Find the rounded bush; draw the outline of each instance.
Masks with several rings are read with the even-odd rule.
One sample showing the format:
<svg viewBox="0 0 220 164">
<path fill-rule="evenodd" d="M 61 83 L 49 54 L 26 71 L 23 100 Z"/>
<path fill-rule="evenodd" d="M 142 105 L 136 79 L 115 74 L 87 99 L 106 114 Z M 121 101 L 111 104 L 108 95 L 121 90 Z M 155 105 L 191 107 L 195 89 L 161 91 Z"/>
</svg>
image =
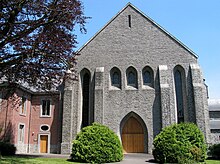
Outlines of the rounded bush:
<svg viewBox="0 0 220 164">
<path fill-rule="evenodd" d="M 117 162 L 122 160 L 123 158 L 123 151 L 121 143 L 117 135 L 111 130 L 107 127 L 98 123 L 94 123 L 90 126 L 86 126 L 88 127 L 83 128 L 79 134 L 77 134 L 76 139 L 73 141 L 71 159 L 74 161 L 78 162 L 97 163 L 102 163 Z"/>
<path fill-rule="evenodd" d="M 4 156 L 10 156 L 15 155 L 16 149 L 16 148 L 13 144 L 6 142 L 0 142 L 0 154 Z"/>
<path fill-rule="evenodd" d="M 206 146 L 204 136 L 203 134 L 195 124 L 189 123 L 183 123 L 179 124 L 174 124 L 163 129 L 155 138 L 153 143 L 154 147 L 153 151 L 153 155 L 156 161 L 162 163 L 168 162 L 169 163 L 189 163 L 193 161 L 193 162 L 204 161 L 206 157 Z"/>
<path fill-rule="evenodd" d="M 220 142 L 219 144 L 215 144 L 209 147 L 209 153 L 208 154 L 214 158 L 216 159 L 220 159 Z"/>
</svg>

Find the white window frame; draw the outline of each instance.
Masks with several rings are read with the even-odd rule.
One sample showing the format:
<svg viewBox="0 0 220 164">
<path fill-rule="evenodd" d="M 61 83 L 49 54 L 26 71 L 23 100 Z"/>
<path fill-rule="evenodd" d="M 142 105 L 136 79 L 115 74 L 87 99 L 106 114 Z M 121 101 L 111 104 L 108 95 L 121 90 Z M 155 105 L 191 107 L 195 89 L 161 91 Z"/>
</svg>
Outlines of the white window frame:
<svg viewBox="0 0 220 164">
<path fill-rule="evenodd" d="M 26 116 L 27 108 L 27 97 L 26 96 L 22 96 L 20 101 L 21 101 L 19 114 L 25 116 Z M 24 107 L 24 112 L 22 112 L 23 100 L 23 98 L 25 98 Z"/>
<path fill-rule="evenodd" d="M 20 123 L 18 124 L 18 143 L 24 143 L 25 142 L 25 124 L 24 123 Z M 21 130 L 20 127 L 21 125 L 23 125 L 23 130 L 22 131 L 23 131 L 23 133 L 22 136 L 21 136 Z M 22 137 L 22 139 L 20 137 Z M 20 139 L 21 139 L 21 140 Z"/>
<path fill-rule="evenodd" d="M 40 131 L 43 132 L 49 132 L 50 130 L 50 126 L 47 124 L 41 124 L 40 127 Z M 41 127 L 44 126 L 48 126 L 48 130 L 42 130 Z"/>
<path fill-rule="evenodd" d="M 41 103 L 40 112 L 40 117 L 51 117 L 52 107 L 52 100 L 51 99 L 41 99 Z M 50 102 L 50 106 L 49 111 L 50 109 L 49 114 L 50 115 L 43 115 L 43 101 L 48 101 L 49 100 Z"/>
</svg>

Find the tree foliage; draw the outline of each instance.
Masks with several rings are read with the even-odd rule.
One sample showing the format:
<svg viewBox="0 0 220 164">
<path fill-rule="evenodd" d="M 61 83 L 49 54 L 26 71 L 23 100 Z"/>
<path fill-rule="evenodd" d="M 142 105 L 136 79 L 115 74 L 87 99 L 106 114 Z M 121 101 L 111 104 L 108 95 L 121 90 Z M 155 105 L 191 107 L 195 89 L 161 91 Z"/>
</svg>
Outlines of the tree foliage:
<svg viewBox="0 0 220 164">
<path fill-rule="evenodd" d="M 196 125 L 192 123 L 183 123 L 179 124 L 174 124 L 164 128 L 155 138 L 153 143 L 154 147 L 153 153 L 155 160 L 161 163 L 193 163 L 201 161 L 204 161 L 206 157 L 206 145 L 203 133 L 202 133 Z"/>
<path fill-rule="evenodd" d="M 103 163 L 118 162 L 122 160 L 123 158 L 123 152 L 121 143 L 117 135 L 111 130 L 107 127 L 98 123 L 94 123 L 90 126 L 88 126 L 82 129 L 80 133 L 78 133 L 75 140 L 73 141 L 71 158 L 73 161 L 91 163 Z"/>
<path fill-rule="evenodd" d="M 49 88 L 52 84 L 57 85 L 63 77 L 67 69 L 71 70 L 74 74 L 74 66 L 76 62 L 75 58 L 75 54 L 73 49 L 77 43 L 75 34 L 74 33 L 75 26 L 78 25 L 81 32 L 86 32 L 85 25 L 87 17 L 84 16 L 83 10 L 83 6 L 80 0 L 0 0 L 0 70 L 1 68 L 0 78 L 4 77 L 9 83 L 18 82 L 26 82 L 35 86 Z"/>
</svg>

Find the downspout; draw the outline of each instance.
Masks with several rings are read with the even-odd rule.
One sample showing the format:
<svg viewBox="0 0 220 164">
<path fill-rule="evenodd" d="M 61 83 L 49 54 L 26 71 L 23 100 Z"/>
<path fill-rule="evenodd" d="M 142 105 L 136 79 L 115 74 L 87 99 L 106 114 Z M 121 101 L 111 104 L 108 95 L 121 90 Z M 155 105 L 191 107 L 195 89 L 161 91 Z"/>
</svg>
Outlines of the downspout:
<svg viewBox="0 0 220 164">
<path fill-rule="evenodd" d="M 30 108 L 29 119 L 28 132 L 28 146 L 27 150 L 28 152 L 26 153 L 30 153 L 30 132 L 31 118 L 32 104 L 32 96 L 31 94 L 30 104 Z"/>
<path fill-rule="evenodd" d="M 8 104 L 9 102 L 8 103 L 9 99 L 8 98 L 6 102 L 7 102 L 6 108 L 5 121 L 4 129 L 3 140 L 5 143 L 6 132 L 7 126 L 7 122 L 8 112 L 9 108 L 8 110 L 9 106 Z"/>
<path fill-rule="evenodd" d="M 12 93 L 10 89 L 7 89 L 6 94 L 5 96 L 4 94 L 4 96 L 6 100 L 6 104 L 7 102 L 6 106 L 5 121 L 4 129 L 3 138 L 4 143 L 5 142 L 7 129 L 8 116 L 9 106 L 10 108 L 9 103 L 11 102 L 10 98 L 11 100 L 10 94 L 11 96 L 11 92 Z M 11 143 L 11 138 L 10 141 Z"/>
</svg>

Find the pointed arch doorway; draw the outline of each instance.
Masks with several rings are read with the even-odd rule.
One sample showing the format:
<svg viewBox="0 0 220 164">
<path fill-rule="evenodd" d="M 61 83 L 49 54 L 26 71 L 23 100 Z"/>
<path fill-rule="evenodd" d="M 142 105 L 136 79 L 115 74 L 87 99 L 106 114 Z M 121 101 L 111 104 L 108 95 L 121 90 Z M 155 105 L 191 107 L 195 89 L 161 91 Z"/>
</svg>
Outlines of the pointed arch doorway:
<svg viewBox="0 0 220 164">
<path fill-rule="evenodd" d="M 144 129 L 140 122 L 134 117 L 132 116 L 128 118 L 124 125 L 122 129 L 122 143 L 124 151 L 124 152 L 129 153 L 141 153 L 145 152 L 144 147 Z"/>
</svg>

